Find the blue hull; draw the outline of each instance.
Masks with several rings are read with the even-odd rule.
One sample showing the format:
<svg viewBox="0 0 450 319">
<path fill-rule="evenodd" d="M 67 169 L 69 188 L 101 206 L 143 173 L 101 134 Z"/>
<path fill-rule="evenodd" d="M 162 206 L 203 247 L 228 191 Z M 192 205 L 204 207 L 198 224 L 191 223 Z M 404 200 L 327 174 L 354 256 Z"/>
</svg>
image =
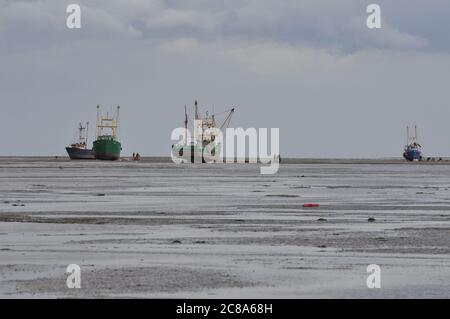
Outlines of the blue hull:
<svg viewBox="0 0 450 319">
<path fill-rule="evenodd" d="M 420 150 L 416 149 L 409 149 L 411 150 L 406 150 L 403 155 L 406 160 L 411 161 L 416 161 L 414 160 L 420 161 L 422 158 L 422 154 Z"/>
</svg>

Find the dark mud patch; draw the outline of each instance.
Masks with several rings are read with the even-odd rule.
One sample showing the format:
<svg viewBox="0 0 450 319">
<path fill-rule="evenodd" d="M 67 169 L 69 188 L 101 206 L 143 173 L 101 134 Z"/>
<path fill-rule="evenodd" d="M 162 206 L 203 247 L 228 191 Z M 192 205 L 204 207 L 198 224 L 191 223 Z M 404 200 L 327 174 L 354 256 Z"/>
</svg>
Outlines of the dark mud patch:
<svg viewBox="0 0 450 319">
<path fill-rule="evenodd" d="M 174 217 L 160 218 L 156 217 L 152 218 L 139 218 L 117 217 L 86 217 L 82 216 L 78 217 L 47 217 L 37 216 L 20 213 L 11 213 L 7 214 L 0 214 L 0 222 L 38 223 L 59 224 L 88 224 L 101 225 L 105 224 L 114 225 L 188 225 L 196 226 L 209 225 L 234 225 L 238 226 L 247 225 L 270 225 L 277 224 L 281 225 L 298 224 L 300 225 L 308 223 L 312 223 L 312 221 L 298 221 L 270 219 L 240 219 L 218 218 L 182 218 Z"/>
<path fill-rule="evenodd" d="M 209 289 L 244 287 L 255 285 L 252 283 L 242 281 L 235 275 L 215 270 L 203 269 L 195 269 L 183 267 L 172 268 L 168 267 L 126 267 L 124 268 L 109 268 L 98 270 L 82 270 L 81 279 L 81 289 L 68 289 L 66 285 L 66 277 L 62 276 L 55 278 L 40 278 L 29 280 L 21 280 L 15 281 L 15 286 L 18 293 L 23 294 L 55 296 L 61 298 L 105 298 L 113 296 L 121 296 L 141 294 L 186 292 L 187 291 L 203 291 Z"/>
<path fill-rule="evenodd" d="M 268 194 L 270 195 L 265 195 L 265 197 L 272 197 L 287 198 L 295 198 L 300 197 L 299 195 L 295 195 L 281 194 L 276 194 L 272 195 Z"/>
</svg>

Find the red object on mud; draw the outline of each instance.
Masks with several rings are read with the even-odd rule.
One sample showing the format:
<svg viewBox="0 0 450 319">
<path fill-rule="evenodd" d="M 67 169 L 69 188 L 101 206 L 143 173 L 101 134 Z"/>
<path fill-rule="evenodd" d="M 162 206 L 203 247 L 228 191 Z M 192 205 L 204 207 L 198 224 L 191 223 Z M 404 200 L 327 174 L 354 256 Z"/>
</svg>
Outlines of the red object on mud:
<svg viewBox="0 0 450 319">
<path fill-rule="evenodd" d="M 303 207 L 311 208 L 312 207 L 318 207 L 321 205 L 314 203 L 306 203 L 308 204 L 304 204 Z"/>
</svg>

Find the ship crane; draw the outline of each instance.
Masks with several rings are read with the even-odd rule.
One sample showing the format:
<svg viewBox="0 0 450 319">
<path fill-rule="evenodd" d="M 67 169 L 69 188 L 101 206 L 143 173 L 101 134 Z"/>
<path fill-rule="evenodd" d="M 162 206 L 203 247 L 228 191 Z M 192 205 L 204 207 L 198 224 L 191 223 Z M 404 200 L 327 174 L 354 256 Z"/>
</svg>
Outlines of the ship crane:
<svg viewBox="0 0 450 319">
<path fill-rule="evenodd" d="M 226 111 L 224 112 L 229 112 L 229 113 L 220 127 L 220 131 L 221 130 L 225 127 L 228 127 L 229 123 L 230 125 L 231 119 L 235 111 L 235 108 L 230 109 L 232 110 Z"/>
</svg>

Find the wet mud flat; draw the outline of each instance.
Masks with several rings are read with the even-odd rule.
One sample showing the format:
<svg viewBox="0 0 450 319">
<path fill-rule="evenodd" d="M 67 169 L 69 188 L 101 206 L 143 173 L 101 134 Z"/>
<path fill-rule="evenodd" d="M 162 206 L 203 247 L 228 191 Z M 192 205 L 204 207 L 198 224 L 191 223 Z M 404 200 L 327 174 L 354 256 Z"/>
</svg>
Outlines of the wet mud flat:
<svg viewBox="0 0 450 319">
<path fill-rule="evenodd" d="M 144 160 L 140 162 L 72 162 L 65 159 L 33 158 L 0 158 L 0 296 L 8 298 L 26 297 L 41 298 L 103 297 L 276 298 L 341 297 L 345 298 L 450 297 L 450 164 L 443 163 L 426 165 L 422 163 L 345 161 L 298 161 L 283 163 L 277 175 L 259 175 L 259 164 L 176 165 L 162 160 Z M 65 269 L 70 263 L 81 266 L 81 289 L 67 289 Z M 381 289 L 367 289 L 368 264 L 378 264 L 381 268 Z M 319 203 L 320 207 L 310 208 L 302 207 L 306 203 Z"/>
</svg>

